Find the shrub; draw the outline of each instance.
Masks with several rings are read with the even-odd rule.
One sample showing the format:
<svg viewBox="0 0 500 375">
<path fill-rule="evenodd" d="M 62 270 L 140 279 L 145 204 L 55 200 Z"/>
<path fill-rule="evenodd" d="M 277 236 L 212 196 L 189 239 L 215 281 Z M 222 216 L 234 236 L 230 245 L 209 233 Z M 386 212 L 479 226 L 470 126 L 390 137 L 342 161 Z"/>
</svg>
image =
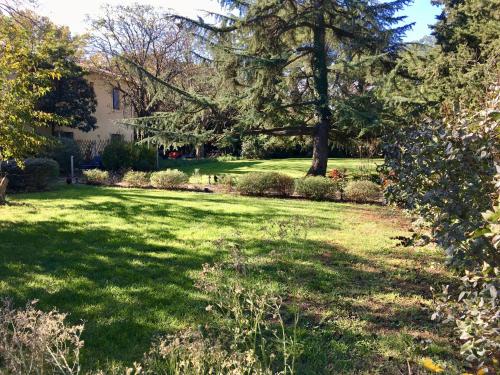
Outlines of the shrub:
<svg viewBox="0 0 500 375">
<path fill-rule="evenodd" d="M 90 169 L 92 170 L 87 170 L 83 171 L 83 175 L 84 175 L 88 184 L 93 185 L 104 185 L 108 183 L 110 178 L 109 174 L 107 171 L 103 171 L 98 169 Z"/>
<path fill-rule="evenodd" d="M 134 187 L 145 187 L 149 185 L 150 183 L 150 177 L 148 173 L 147 172 L 133 171 L 127 171 L 123 177 L 122 182 L 129 186 Z"/>
<path fill-rule="evenodd" d="M 334 197 L 335 193 L 337 190 L 337 184 L 331 180 L 325 177 L 317 176 L 312 177 L 308 177 L 296 180 L 295 192 L 299 195 L 309 199 L 318 200 L 323 200 L 329 198 Z"/>
<path fill-rule="evenodd" d="M 151 171 L 155 169 L 156 163 L 156 156 L 155 149 L 150 148 L 146 145 L 136 145 L 132 143 L 128 143 L 123 141 L 113 141 L 105 147 L 102 156 L 103 164 L 106 170 L 115 171 L 130 168 L 140 171 Z"/>
<path fill-rule="evenodd" d="M 81 152 L 79 147 L 75 140 L 67 138 L 62 138 L 58 139 L 55 139 L 53 143 L 50 144 L 42 154 L 43 157 L 49 158 L 57 161 L 60 167 L 60 171 L 62 174 L 69 175 L 71 171 L 71 156 L 75 157 L 74 158 L 74 166 L 75 168 L 81 164 L 82 158 Z"/>
<path fill-rule="evenodd" d="M 136 145 L 130 144 L 130 147 L 132 151 L 132 163 L 131 167 L 137 171 L 152 171 L 156 169 L 156 149 L 149 147 L 145 144 Z"/>
<path fill-rule="evenodd" d="M 13 374 L 78 374 L 80 370 L 79 357 L 80 350 L 83 346 L 83 342 L 80 338 L 84 325 L 68 326 L 65 322 L 66 315 L 54 310 L 48 313 L 37 310 L 34 303 L 29 303 L 25 309 L 19 310 L 14 309 L 9 301 L 4 301 L 0 308 L 0 373 Z"/>
<path fill-rule="evenodd" d="M 121 169 L 127 168 L 131 168 L 133 159 L 132 154 L 131 147 L 128 143 L 121 141 L 113 141 L 104 148 L 102 155 L 102 160 L 105 170 L 117 171 Z"/>
<path fill-rule="evenodd" d="M 237 189 L 241 194 L 248 195 L 276 195 L 287 196 L 293 194 L 294 184 L 294 179 L 288 175 L 276 172 L 256 172 L 252 173 L 249 173 L 239 178 L 237 185 Z"/>
<path fill-rule="evenodd" d="M 380 197 L 380 187 L 372 181 L 362 180 L 356 180 L 354 181 L 350 181 L 346 186 L 344 192 L 344 196 L 348 199 L 353 201 L 360 202 L 377 201 Z"/>
<path fill-rule="evenodd" d="M 37 191 L 47 189 L 51 183 L 55 181 L 59 175 L 59 166 L 57 162 L 53 160 L 44 158 L 33 158 L 24 161 L 24 166 L 22 169 L 16 162 L 8 162 L 2 163 L 1 170 L 9 179 L 8 192 L 26 191 Z"/>
<path fill-rule="evenodd" d="M 150 180 L 151 185 L 156 188 L 174 188 L 178 187 L 183 184 L 187 183 L 189 181 L 189 177 L 183 172 L 176 169 L 172 170 L 168 169 L 166 170 L 152 173 Z"/>
</svg>

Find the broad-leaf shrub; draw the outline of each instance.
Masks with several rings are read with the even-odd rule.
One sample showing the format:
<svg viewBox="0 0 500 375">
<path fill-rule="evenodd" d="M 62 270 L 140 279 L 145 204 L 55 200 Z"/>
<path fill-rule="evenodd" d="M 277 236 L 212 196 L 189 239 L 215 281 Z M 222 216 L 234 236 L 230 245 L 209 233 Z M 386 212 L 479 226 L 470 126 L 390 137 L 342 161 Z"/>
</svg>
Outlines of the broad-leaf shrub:
<svg viewBox="0 0 500 375">
<path fill-rule="evenodd" d="M 146 145 L 139 145 L 122 141 L 112 141 L 103 149 L 102 160 L 103 164 L 106 170 L 117 171 L 129 168 L 140 171 L 151 171 L 155 169 L 156 163 L 156 153 L 154 148 L 150 148 Z"/>
<path fill-rule="evenodd" d="M 6 175 L 9 180 L 8 191 L 14 192 L 19 191 L 37 191 L 47 189 L 51 183 L 55 182 L 59 174 L 59 166 L 57 162 L 53 160 L 45 158 L 33 158 L 24 160 L 24 166 L 19 166 L 15 161 L 2 163 L 1 168 L 2 174 Z"/>
<path fill-rule="evenodd" d="M 248 195 L 262 196 L 263 195 L 271 195 L 288 196 L 293 194 L 294 186 L 294 179 L 288 175 L 276 172 L 253 172 L 242 176 L 238 180 L 237 185 L 237 189 L 241 194 Z"/>
<path fill-rule="evenodd" d="M 23 374 L 27 375 L 50 374 L 63 374 L 67 375 L 78 374 L 80 370 L 79 355 L 84 343 L 80 338 L 84 325 L 71 326 L 66 323 L 66 315 L 53 310 L 47 313 L 36 309 L 35 303 L 29 303 L 25 309 L 15 309 L 10 301 L 4 300 L 0 305 L 0 374 Z"/>
<path fill-rule="evenodd" d="M 489 265 L 485 263 L 481 269 L 473 271 L 466 271 L 462 279 L 462 288 L 457 298 L 453 298 L 449 290 L 449 286 L 445 286 L 440 294 L 435 293 L 435 311 L 431 319 L 454 324 L 457 336 L 461 342 L 461 347 L 460 351 L 470 366 L 478 370 L 488 366 L 496 366 L 499 371 L 500 367 L 493 359 L 500 360 L 500 310 L 498 294 L 500 290 L 500 269 Z"/>
<path fill-rule="evenodd" d="M 84 169 L 83 174 L 87 183 L 91 185 L 105 185 L 109 183 L 110 181 L 110 176 L 108 171 L 104 171 L 97 169 L 92 169 L 90 170 L 85 170 Z"/>
<path fill-rule="evenodd" d="M 146 172 L 134 171 L 127 171 L 124 175 L 122 179 L 122 182 L 128 186 L 133 187 L 146 187 L 150 185 L 150 174 Z"/>
<path fill-rule="evenodd" d="M 346 199 L 351 200 L 357 202 L 371 202 L 380 200 L 381 195 L 381 191 L 379 185 L 371 181 L 363 180 L 355 180 L 347 183 L 347 184 L 344 190 L 344 195 Z"/>
<path fill-rule="evenodd" d="M 330 179 L 325 177 L 319 176 L 314 176 L 312 177 L 306 177 L 301 179 L 297 179 L 295 185 L 295 192 L 299 195 L 309 199 L 318 200 L 323 200 L 336 197 L 334 196 L 338 190 L 338 184 Z"/>
<path fill-rule="evenodd" d="M 494 193 L 495 157 L 498 153 L 499 137 L 499 114 L 497 110 L 499 102 L 498 88 L 495 88 L 491 99 L 484 110 L 473 113 L 462 113 L 458 116 L 446 118 L 442 120 L 428 120 L 409 126 L 403 126 L 394 132 L 385 142 L 385 164 L 383 168 L 390 181 L 386 189 L 386 197 L 389 202 L 396 203 L 415 212 L 428 224 L 437 243 L 445 249 L 449 257 L 455 264 L 489 262 L 488 255 L 491 251 L 491 245 L 481 236 L 468 241 L 468 234 L 486 223 L 481 213 L 491 208 L 490 196 Z M 463 246 L 466 241 L 468 246 Z"/>
<path fill-rule="evenodd" d="M 150 183 L 153 187 L 158 188 L 162 188 L 167 189 L 172 188 L 176 188 L 184 184 L 188 183 L 189 179 L 188 175 L 183 172 L 176 169 L 169 169 L 152 173 L 150 179 Z"/>
</svg>

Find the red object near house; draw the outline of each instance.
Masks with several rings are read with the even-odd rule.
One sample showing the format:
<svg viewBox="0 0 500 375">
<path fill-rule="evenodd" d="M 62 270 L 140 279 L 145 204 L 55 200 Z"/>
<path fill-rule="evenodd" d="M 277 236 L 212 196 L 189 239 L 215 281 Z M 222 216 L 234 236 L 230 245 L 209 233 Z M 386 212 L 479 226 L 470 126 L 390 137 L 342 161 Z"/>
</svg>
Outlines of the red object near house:
<svg viewBox="0 0 500 375">
<path fill-rule="evenodd" d="M 177 159 L 181 157 L 182 155 L 182 153 L 178 151 L 171 151 L 173 152 L 169 152 L 168 157 L 171 159 Z"/>
</svg>

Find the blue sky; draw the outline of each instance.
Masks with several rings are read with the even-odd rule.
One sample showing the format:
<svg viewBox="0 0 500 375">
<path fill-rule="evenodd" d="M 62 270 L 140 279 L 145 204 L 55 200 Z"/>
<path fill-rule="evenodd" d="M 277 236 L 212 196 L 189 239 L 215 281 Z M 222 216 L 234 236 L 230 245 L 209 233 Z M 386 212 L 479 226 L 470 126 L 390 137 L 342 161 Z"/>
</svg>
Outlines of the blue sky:
<svg viewBox="0 0 500 375">
<path fill-rule="evenodd" d="M 415 22 L 416 23 L 412 30 L 407 33 L 406 40 L 409 41 L 416 41 L 427 35 L 430 35 L 430 30 L 427 25 L 434 24 L 436 21 L 435 17 L 440 13 L 440 7 L 432 6 L 430 0 L 414 0 L 413 4 L 405 9 L 402 13 L 407 16 L 407 23 Z"/>
<path fill-rule="evenodd" d="M 201 13 L 202 10 L 216 11 L 220 9 L 216 0 L 109 0 L 39 0 L 38 12 L 51 18 L 55 23 L 69 26 L 72 31 L 76 33 L 81 33 L 87 31 L 87 26 L 85 22 L 86 15 L 98 15 L 100 6 L 106 3 L 115 4 L 130 4 L 134 2 L 145 3 L 164 8 L 171 9 L 180 14 L 190 17 L 194 17 Z M 430 0 L 415 0 L 413 4 L 401 13 L 408 16 L 408 22 L 417 22 L 413 30 L 408 33 L 406 41 L 415 41 L 429 34 L 428 24 L 433 24 L 435 21 L 435 17 L 439 12 L 439 8 L 431 6 Z"/>
</svg>

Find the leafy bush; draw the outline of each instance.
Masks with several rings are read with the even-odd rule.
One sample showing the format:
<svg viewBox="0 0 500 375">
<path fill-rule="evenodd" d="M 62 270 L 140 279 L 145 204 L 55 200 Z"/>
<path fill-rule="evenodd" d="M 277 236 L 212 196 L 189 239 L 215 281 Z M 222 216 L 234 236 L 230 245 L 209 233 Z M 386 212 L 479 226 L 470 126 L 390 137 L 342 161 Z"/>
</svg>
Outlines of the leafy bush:
<svg viewBox="0 0 500 375">
<path fill-rule="evenodd" d="M 149 173 L 145 172 L 135 171 L 127 171 L 123 177 L 122 182 L 129 186 L 134 187 L 145 187 L 149 185 L 150 183 L 150 177 Z"/>
<path fill-rule="evenodd" d="M 128 143 L 121 141 L 113 141 L 104 148 L 102 156 L 102 161 L 106 170 L 115 171 L 131 168 L 140 171 L 151 171 L 155 169 L 156 163 L 156 155 L 155 150 L 150 148 L 146 145 L 136 145 L 132 143 Z"/>
<path fill-rule="evenodd" d="M 183 184 L 186 184 L 189 180 L 188 175 L 183 172 L 176 169 L 168 169 L 166 170 L 152 173 L 150 178 L 150 182 L 153 187 L 158 188 L 174 188 L 178 187 Z"/>
<path fill-rule="evenodd" d="M 42 156 L 57 161 L 60 167 L 60 172 L 65 175 L 69 175 L 71 171 L 71 156 L 75 157 L 74 158 L 74 167 L 77 168 L 80 164 L 82 160 L 81 150 L 75 140 L 67 138 L 54 139 L 54 141 L 42 152 Z"/>
<path fill-rule="evenodd" d="M 345 198 L 354 201 L 359 202 L 363 202 L 376 201 L 380 199 L 381 193 L 380 187 L 375 183 L 371 181 L 363 180 L 357 180 L 348 182 L 345 188 L 344 193 Z"/>
<path fill-rule="evenodd" d="M 80 350 L 83 346 L 83 342 L 80 338 L 83 329 L 83 325 L 68 326 L 65 321 L 66 315 L 54 310 L 48 313 L 37 310 L 34 303 L 29 303 L 25 309 L 14 309 L 10 301 L 4 301 L 0 308 L 0 374 L 64 374 L 68 375 L 78 374 L 80 370 L 79 357 Z"/>
<path fill-rule="evenodd" d="M 237 189 L 241 194 L 248 195 L 273 195 L 288 196 L 293 193 L 294 185 L 294 179 L 288 175 L 276 172 L 252 172 L 254 173 L 249 173 L 240 177 L 237 184 Z"/>
<path fill-rule="evenodd" d="M 482 213 L 491 208 L 492 203 L 489 198 L 495 191 L 495 155 L 498 155 L 498 131 L 500 124 L 497 109 L 500 102 L 500 96 L 495 88 L 489 95 L 489 100 L 481 110 L 466 111 L 442 120 L 429 120 L 396 130 L 386 141 L 384 171 L 390 180 L 386 190 L 386 196 L 389 202 L 398 204 L 415 212 L 430 226 L 431 232 L 438 245 L 445 249 L 450 261 L 455 265 L 460 267 L 468 263 L 482 264 L 483 260 L 493 265 L 492 260 L 485 257 L 485 240 L 480 237 L 468 241 L 467 234 L 484 225 L 485 221 Z M 486 253 L 492 254 L 491 247 Z"/>
<path fill-rule="evenodd" d="M 457 335 L 462 343 L 460 351 L 472 368 L 479 370 L 489 366 L 495 366 L 494 359 L 500 358 L 500 309 L 498 305 L 498 292 L 500 288 L 500 269 L 492 267 L 485 263 L 482 268 L 471 272 L 467 271 L 461 279 L 462 287 L 457 299 L 453 300 L 449 292 L 449 285 L 445 286 L 441 294 L 434 294 L 436 310 L 431 319 L 454 324 Z M 500 370 L 497 362 L 496 367 Z"/>
<path fill-rule="evenodd" d="M 86 182 L 91 185 L 104 185 L 109 183 L 110 177 L 109 173 L 107 171 L 103 171 L 98 169 L 90 169 L 92 170 L 87 170 L 83 171 L 83 174 L 86 179 Z"/>
<path fill-rule="evenodd" d="M 2 173 L 6 175 L 9 180 L 8 189 L 9 192 L 25 191 L 37 191 L 47 189 L 51 183 L 55 182 L 59 174 L 59 166 L 57 162 L 53 160 L 44 158 L 25 159 L 23 169 L 16 162 L 4 162 L 1 166 Z"/>
<path fill-rule="evenodd" d="M 337 184 L 329 178 L 318 176 L 312 177 L 307 177 L 297 180 L 295 186 L 295 192 L 299 195 L 309 199 L 318 200 L 322 200 L 330 198 L 333 198 L 338 188 Z"/>
<path fill-rule="evenodd" d="M 133 170 L 140 171 L 152 171 L 156 169 L 156 149 L 149 147 L 145 144 L 136 145 L 130 144 L 132 151 L 132 162 L 131 166 Z"/>
</svg>

